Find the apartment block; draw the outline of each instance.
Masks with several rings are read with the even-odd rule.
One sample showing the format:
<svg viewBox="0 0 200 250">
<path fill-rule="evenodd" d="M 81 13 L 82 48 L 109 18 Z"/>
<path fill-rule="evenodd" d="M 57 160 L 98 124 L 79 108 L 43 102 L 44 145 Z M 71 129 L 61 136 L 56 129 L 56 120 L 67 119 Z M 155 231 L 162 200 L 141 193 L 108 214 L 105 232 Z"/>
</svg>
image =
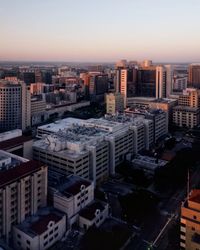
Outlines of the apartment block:
<svg viewBox="0 0 200 250">
<path fill-rule="evenodd" d="M 23 222 L 27 216 L 34 215 L 40 207 L 46 206 L 47 188 L 47 168 L 44 164 L 34 161 L 29 161 L 23 158 L 9 153 L 4 151 L 0 151 L 1 160 L 0 183 L 0 205 L 1 209 L 0 214 L 0 238 L 4 239 L 8 243 L 11 237 L 12 227 L 17 224 Z"/>
<path fill-rule="evenodd" d="M 185 127 L 192 128 L 199 125 L 200 123 L 200 110 L 199 108 L 184 106 L 177 106 L 173 108 L 173 124 L 180 127 Z"/>
</svg>

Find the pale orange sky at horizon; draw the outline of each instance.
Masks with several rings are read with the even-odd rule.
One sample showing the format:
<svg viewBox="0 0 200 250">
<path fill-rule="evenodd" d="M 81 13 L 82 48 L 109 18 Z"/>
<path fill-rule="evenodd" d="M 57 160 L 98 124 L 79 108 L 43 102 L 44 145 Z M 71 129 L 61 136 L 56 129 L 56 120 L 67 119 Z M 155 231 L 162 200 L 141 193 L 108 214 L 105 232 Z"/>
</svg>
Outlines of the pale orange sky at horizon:
<svg viewBox="0 0 200 250">
<path fill-rule="evenodd" d="M 198 23 L 200 23 L 200 1 L 196 0 L 178 0 L 175 2 L 171 0 L 167 1 L 154 0 L 150 2 L 147 0 L 136 1 L 127 0 L 123 2 L 118 0 L 103 0 L 98 2 L 90 0 L 80 1 L 50 0 L 46 1 L 32 0 L 27 1 L 23 0 L 14 1 L 10 0 L 0 0 L 1 5 L 0 10 L 1 35 L 0 44 L 0 60 L 41 61 L 115 61 L 121 58 L 126 58 L 132 60 L 141 60 L 144 58 L 150 58 L 154 61 L 187 62 L 192 61 L 200 61 L 200 37 Z"/>
</svg>

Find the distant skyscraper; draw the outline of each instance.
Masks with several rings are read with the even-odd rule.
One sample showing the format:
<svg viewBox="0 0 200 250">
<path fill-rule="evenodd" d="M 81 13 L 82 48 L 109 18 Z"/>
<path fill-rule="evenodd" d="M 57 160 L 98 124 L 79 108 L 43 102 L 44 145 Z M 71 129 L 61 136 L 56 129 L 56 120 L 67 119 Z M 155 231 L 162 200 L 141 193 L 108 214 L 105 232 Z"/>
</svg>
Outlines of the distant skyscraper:
<svg viewBox="0 0 200 250">
<path fill-rule="evenodd" d="M 200 64 L 192 64 L 190 65 L 189 66 L 189 76 L 188 81 L 190 85 L 191 86 L 195 87 L 200 88 Z"/>
<path fill-rule="evenodd" d="M 108 76 L 105 74 L 92 74 L 90 77 L 89 89 L 90 99 L 92 102 L 96 102 L 100 101 L 100 102 L 104 100 L 104 96 L 105 94 L 108 90 Z"/>
<path fill-rule="evenodd" d="M 144 68 L 145 67 L 149 67 L 153 65 L 152 61 L 150 60 L 144 60 L 142 64 Z"/>
<path fill-rule="evenodd" d="M 163 66 L 147 66 L 145 67 L 141 67 L 138 69 L 137 80 L 137 94 L 138 96 L 149 97 L 162 98 L 166 97 L 167 91 L 167 79 L 166 68 Z"/>
</svg>

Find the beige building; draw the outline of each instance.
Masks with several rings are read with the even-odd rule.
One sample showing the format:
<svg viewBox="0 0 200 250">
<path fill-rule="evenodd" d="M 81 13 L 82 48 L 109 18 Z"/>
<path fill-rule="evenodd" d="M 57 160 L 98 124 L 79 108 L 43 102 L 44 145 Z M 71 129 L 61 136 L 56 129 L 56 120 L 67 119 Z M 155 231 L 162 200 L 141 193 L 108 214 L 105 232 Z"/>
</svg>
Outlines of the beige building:
<svg viewBox="0 0 200 250">
<path fill-rule="evenodd" d="M 48 115 L 46 111 L 46 101 L 40 98 L 34 97 L 35 98 L 31 98 L 31 125 L 35 125 L 39 124 L 43 122 L 47 119 Z"/>
<path fill-rule="evenodd" d="M 2 151 L 0 151 L 1 158 L 2 158 L 6 161 L 2 165 L 1 169 L 5 169 L 4 171 L 0 171 L 0 208 L 1 206 L 0 215 L 0 238 L 4 239 L 8 242 L 11 236 L 12 226 L 20 223 L 24 221 L 27 216 L 34 215 L 40 207 L 46 206 L 47 188 L 47 168 L 41 163 L 34 161 L 29 161 L 25 159 L 15 155 Z"/>
<path fill-rule="evenodd" d="M 191 250 L 195 250 L 200 249 L 200 190 L 193 190 L 190 194 L 188 199 L 184 202 L 181 208 L 181 215 L 180 234 L 180 249 Z"/>
<path fill-rule="evenodd" d="M 124 110 L 124 100 L 123 95 L 122 95 L 119 93 L 111 93 L 106 95 L 106 113 L 110 114 L 114 114 L 118 112 L 123 112 Z"/>
<path fill-rule="evenodd" d="M 28 218 L 22 223 L 18 225 L 13 227 L 13 244 L 15 249 L 30 250 L 44 250 L 49 248 L 58 241 L 62 239 L 66 232 L 66 215 L 56 210 L 52 209 L 45 208 L 38 211 L 36 215 Z"/>
<path fill-rule="evenodd" d="M 192 88 L 188 88 L 184 90 L 183 89 L 183 94 L 179 95 L 178 104 L 178 105 L 182 106 L 186 106 L 196 108 L 200 107 L 200 91 L 198 89 Z"/>
<path fill-rule="evenodd" d="M 199 108 L 184 106 L 177 106 L 173 108 L 173 124 L 180 127 L 187 127 L 192 128 L 199 125 L 200 121 L 200 110 Z"/>
</svg>

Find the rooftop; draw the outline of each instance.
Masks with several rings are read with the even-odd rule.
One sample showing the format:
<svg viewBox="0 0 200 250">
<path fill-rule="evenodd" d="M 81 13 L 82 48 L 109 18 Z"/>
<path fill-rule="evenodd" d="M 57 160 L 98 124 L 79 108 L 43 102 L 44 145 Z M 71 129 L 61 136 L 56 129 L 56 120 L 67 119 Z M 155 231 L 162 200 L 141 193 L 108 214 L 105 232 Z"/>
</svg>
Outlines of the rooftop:
<svg viewBox="0 0 200 250">
<path fill-rule="evenodd" d="M 30 136 L 20 136 L 18 137 L 17 137 L 10 139 L 0 142 L 0 149 L 6 150 L 7 149 L 15 147 L 21 145 L 25 142 L 32 140 L 32 137 Z"/>
<path fill-rule="evenodd" d="M 189 197 L 189 201 L 196 202 L 194 203 L 199 203 L 200 205 L 200 190 L 199 189 L 196 189 L 192 190 Z"/>
<path fill-rule="evenodd" d="M 196 112 L 200 111 L 200 109 L 195 107 L 183 106 L 177 105 L 179 106 L 176 106 L 172 109 L 175 110 L 188 111 L 192 112 Z"/>
<path fill-rule="evenodd" d="M 140 155 L 136 155 L 138 156 L 132 161 L 132 163 L 142 167 L 148 169 L 154 170 L 159 167 L 163 167 L 169 162 L 164 160 L 154 158 L 152 157 Z"/>
<path fill-rule="evenodd" d="M 84 209 L 83 208 L 79 214 L 79 216 L 83 217 L 89 220 L 93 220 L 95 217 L 96 210 L 100 210 L 101 212 L 105 209 L 106 203 L 98 201 L 94 201 L 93 203 L 87 206 Z"/>
<path fill-rule="evenodd" d="M 39 170 L 44 164 L 41 163 L 36 161 L 31 160 L 31 161 L 24 162 L 17 166 L 10 168 L 9 169 L 4 171 L 0 171 L 0 187 L 2 187 L 20 179 L 33 173 Z"/>
<path fill-rule="evenodd" d="M 35 236 L 43 234 L 48 228 L 49 223 L 52 222 L 56 223 L 60 221 L 63 218 L 64 214 L 54 208 L 46 207 L 39 210 L 36 215 L 26 218 L 26 220 L 22 223 L 16 226 L 17 228 L 27 234 L 31 237 L 34 238 Z"/>
<path fill-rule="evenodd" d="M 64 177 L 53 177 L 55 178 L 49 177 L 49 186 L 57 190 L 58 190 L 58 192 L 69 198 L 72 196 L 74 196 L 80 192 L 83 185 L 86 188 L 92 184 L 93 183 L 85 179 L 75 175 L 70 175 L 72 176 Z"/>
</svg>

